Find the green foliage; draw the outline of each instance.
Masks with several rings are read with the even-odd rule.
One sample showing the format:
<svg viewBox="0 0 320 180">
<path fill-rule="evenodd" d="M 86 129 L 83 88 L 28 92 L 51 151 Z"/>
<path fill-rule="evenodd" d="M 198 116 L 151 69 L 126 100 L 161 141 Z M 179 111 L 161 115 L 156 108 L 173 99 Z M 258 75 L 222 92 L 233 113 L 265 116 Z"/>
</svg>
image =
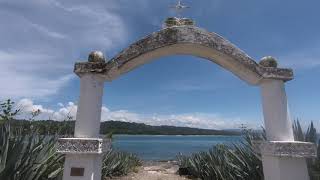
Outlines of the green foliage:
<svg viewBox="0 0 320 180">
<path fill-rule="evenodd" d="M 113 132 L 109 132 L 109 133 L 104 136 L 107 138 L 113 140 Z"/>
<path fill-rule="evenodd" d="M 213 147 L 207 152 L 202 152 L 198 153 L 188 156 L 178 155 L 179 168 L 179 173 L 183 175 L 188 175 L 192 177 L 199 178 L 205 180 L 257 180 L 262 179 L 263 175 L 262 168 L 262 164 L 259 155 L 254 152 L 252 148 L 252 136 L 247 134 L 243 143 L 239 144 L 234 144 L 233 146 L 219 145 Z"/>
<path fill-rule="evenodd" d="M 266 135 L 264 130 L 262 133 L 255 133 L 246 130 L 244 139 L 246 140 L 241 144 L 236 144 L 232 146 L 219 145 L 211 149 L 207 152 L 201 152 L 188 156 L 178 155 L 179 169 L 180 174 L 187 175 L 205 180 L 213 179 L 216 180 L 262 180 L 263 176 L 261 156 L 253 151 L 253 140 L 266 140 Z M 303 141 L 316 143 L 318 138 L 316 130 L 312 121 L 305 134 L 303 131 L 299 121 L 297 119 L 293 125 L 294 136 L 296 141 Z M 318 156 L 314 159 L 306 159 L 311 180 L 320 180 L 320 141 L 319 139 L 318 148 Z"/>
<path fill-rule="evenodd" d="M 317 133 L 315 128 L 314 127 L 313 122 L 310 123 L 312 124 L 308 127 L 305 137 L 305 141 L 308 142 L 317 143 Z"/>
<path fill-rule="evenodd" d="M 41 112 L 38 110 L 31 112 L 31 118 L 27 121 L 14 120 L 19 111 L 14 108 L 14 103 L 8 99 L 6 102 L 0 104 L 0 165 L 0 180 L 58 180 L 62 178 L 64 156 L 55 152 L 56 134 L 69 135 L 73 132 L 74 123 L 71 116 L 68 116 L 66 120 L 62 122 L 46 121 L 33 121 Z M 124 175 L 132 171 L 142 163 L 140 161 L 135 155 L 122 152 L 111 151 L 103 156 L 103 177 Z M 112 138 L 112 132 L 108 135 Z"/>
<path fill-rule="evenodd" d="M 159 135 L 240 135 L 240 133 L 235 131 L 218 130 L 214 130 L 191 128 L 185 127 L 163 126 L 152 126 L 141 123 L 122 122 L 116 121 L 107 121 L 101 123 L 100 134 L 110 134 L 108 133 L 116 134 L 136 134 Z M 75 122 L 72 117 L 68 117 L 63 121 L 54 121 L 50 120 L 34 121 L 31 122 L 26 120 L 13 120 L 11 125 L 15 128 L 23 130 L 23 133 L 28 134 L 28 128 L 30 127 L 30 123 L 37 130 L 39 134 L 44 135 L 56 135 L 69 136 L 73 134 L 74 130 Z"/>
<path fill-rule="evenodd" d="M 9 180 L 38 180 L 57 179 L 61 175 L 62 169 L 63 156 L 56 153 L 54 148 L 55 144 L 55 137 L 48 137 L 40 136 L 34 132 L 31 133 L 27 136 L 21 134 L 21 131 L 16 131 L 12 133 L 10 125 L 12 120 L 19 110 L 14 110 L 13 105 L 14 103 L 9 100 L 8 99 L 5 103 L 1 103 L 1 111 L 0 118 L 1 122 L 3 122 L 0 126 L 0 143 L 1 147 L 0 152 L 0 179 Z"/>
<path fill-rule="evenodd" d="M 301 126 L 299 120 L 295 120 L 293 126 L 294 136 L 296 141 L 302 141 L 315 143 L 318 147 L 317 146 L 318 151 L 317 158 L 313 159 L 307 159 L 307 164 L 311 180 L 320 180 L 320 151 L 319 153 L 320 147 L 320 139 L 319 141 L 317 145 L 317 141 L 317 132 L 312 121 L 311 124 L 310 124 L 306 132 L 304 134 Z"/>
<path fill-rule="evenodd" d="M 0 179 L 21 180 L 38 180 L 53 179 L 57 178 L 61 175 L 62 169 L 63 156 L 56 154 L 54 146 L 55 142 L 54 138 L 45 139 L 44 137 L 38 137 L 35 135 L 31 135 L 28 137 L 17 136 L 9 139 L 9 144 L 8 153 L 5 155 L 7 160 L 5 166 L 0 173 Z"/>
<path fill-rule="evenodd" d="M 126 175 L 130 172 L 135 171 L 136 167 L 141 166 L 141 162 L 136 155 L 124 152 L 119 152 L 111 150 L 112 151 L 110 151 L 104 155 L 102 170 L 103 177 L 109 177 Z"/>
<path fill-rule="evenodd" d="M 114 134 L 137 134 L 158 135 L 239 135 L 239 133 L 233 131 L 215 130 L 201 129 L 185 127 L 165 126 L 152 126 L 141 123 L 120 122 L 118 121 L 108 121 L 106 122 L 102 122 L 101 124 L 100 133 L 103 134 L 107 134 L 111 132 Z"/>
<path fill-rule="evenodd" d="M 22 134 L 27 135 L 30 133 L 30 127 L 34 127 L 32 128 L 40 135 L 53 135 L 53 136 L 57 135 L 67 137 L 72 136 L 74 132 L 74 129 L 75 121 L 67 119 L 63 121 L 44 120 L 40 121 L 40 120 L 35 121 L 27 120 L 12 120 L 11 124 L 12 128 L 12 129 L 21 131 Z"/>
<path fill-rule="evenodd" d="M 6 122 L 14 119 L 14 115 L 15 117 L 19 112 L 21 110 L 15 109 L 14 108 L 14 102 L 13 102 L 9 99 L 4 102 L 0 103 L 0 112 L 1 110 L 0 119 L 1 124 L 2 124 Z"/>
<path fill-rule="evenodd" d="M 294 137 L 295 141 L 305 141 L 304 134 L 301 126 L 299 120 L 295 120 L 293 123 L 293 129 Z"/>
</svg>

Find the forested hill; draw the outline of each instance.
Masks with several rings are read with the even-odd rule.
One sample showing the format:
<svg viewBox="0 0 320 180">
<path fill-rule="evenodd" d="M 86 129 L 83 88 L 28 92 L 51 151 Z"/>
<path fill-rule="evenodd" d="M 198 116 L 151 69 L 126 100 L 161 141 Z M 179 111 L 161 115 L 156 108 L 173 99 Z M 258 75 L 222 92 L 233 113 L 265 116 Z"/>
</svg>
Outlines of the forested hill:
<svg viewBox="0 0 320 180">
<path fill-rule="evenodd" d="M 107 121 L 101 123 L 100 133 L 103 134 L 113 133 L 114 134 L 123 134 L 140 135 L 144 134 L 149 135 L 239 135 L 240 133 L 236 131 L 224 130 L 214 130 L 191 128 L 186 127 L 164 126 L 152 126 L 141 123 L 137 123 L 114 121 Z M 50 120 L 42 121 L 36 121 L 16 120 L 12 121 L 12 126 L 23 131 L 29 131 L 31 126 L 33 130 L 37 130 L 41 134 L 50 134 L 69 135 L 73 134 L 75 121 L 54 121 Z"/>
<path fill-rule="evenodd" d="M 116 134 L 141 134 L 162 135 L 235 135 L 239 134 L 239 133 L 232 131 L 217 130 L 213 130 L 201 129 L 184 127 L 166 126 L 152 126 L 140 123 L 134 123 L 115 121 L 106 121 L 108 122 L 103 122 L 101 125 L 101 133 L 105 134 L 109 132 L 112 132 Z"/>
</svg>

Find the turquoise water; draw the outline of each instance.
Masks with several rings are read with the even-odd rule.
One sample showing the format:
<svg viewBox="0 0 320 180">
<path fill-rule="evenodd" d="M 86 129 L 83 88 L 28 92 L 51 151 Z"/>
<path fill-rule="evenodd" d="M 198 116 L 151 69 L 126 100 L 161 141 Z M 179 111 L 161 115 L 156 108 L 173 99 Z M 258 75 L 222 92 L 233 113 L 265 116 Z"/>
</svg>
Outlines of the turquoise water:
<svg viewBox="0 0 320 180">
<path fill-rule="evenodd" d="M 141 135 L 114 135 L 113 148 L 118 150 L 125 151 L 137 154 L 141 159 L 146 160 L 171 160 L 175 159 L 176 155 L 180 153 L 187 155 L 189 155 L 195 152 L 206 151 L 216 144 L 229 144 L 236 143 L 240 142 L 242 138 L 238 136 L 163 136 Z"/>
</svg>

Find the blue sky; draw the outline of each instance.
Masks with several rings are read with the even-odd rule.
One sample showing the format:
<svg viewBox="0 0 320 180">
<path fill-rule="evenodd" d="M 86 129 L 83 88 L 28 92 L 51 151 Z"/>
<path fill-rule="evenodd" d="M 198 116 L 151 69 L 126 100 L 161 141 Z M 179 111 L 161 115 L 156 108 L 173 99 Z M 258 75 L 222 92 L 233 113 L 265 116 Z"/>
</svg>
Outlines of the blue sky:
<svg viewBox="0 0 320 180">
<path fill-rule="evenodd" d="M 177 2 L 173 0 L 93 0 L 89 1 L 81 0 L 0 0 L 0 72 L 0 99 L 12 98 L 28 112 L 38 107 L 44 112 L 42 117 L 51 116 L 60 119 L 67 113 L 75 114 L 79 93 L 79 78 L 73 74 L 73 64 L 77 61 L 86 61 L 88 53 L 93 50 L 103 51 L 110 59 L 128 45 L 145 36 L 162 28 L 162 23 L 167 17 L 176 15 L 167 7 Z M 251 127 L 258 127 L 263 124 L 259 88 L 248 85 L 229 72 L 206 60 L 190 56 L 172 56 L 158 59 L 131 72 L 110 83 L 106 81 L 103 105 L 102 120 L 112 119 L 126 121 L 143 122 L 155 125 L 165 124 L 209 128 L 235 128 L 244 123 Z M 185 12 L 184 16 L 193 18 L 198 26 L 221 35 L 236 45 L 257 61 L 264 56 L 270 55 L 277 58 L 281 67 L 290 67 L 294 69 L 295 79 L 285 84 L 292 118 L 300 118 L 305 123 L 314 120 L 319 128 L 320 106 L 320 81 L 316 78 L 320 77 L 320 46 L 319 1 L 311 0 L 307 3 L 299 1 L 277 0 L 260 1 L 252 0 L 243 1 L 227 0 L 186 0 L 182 2 L 192 7 Z"/>
</svg>

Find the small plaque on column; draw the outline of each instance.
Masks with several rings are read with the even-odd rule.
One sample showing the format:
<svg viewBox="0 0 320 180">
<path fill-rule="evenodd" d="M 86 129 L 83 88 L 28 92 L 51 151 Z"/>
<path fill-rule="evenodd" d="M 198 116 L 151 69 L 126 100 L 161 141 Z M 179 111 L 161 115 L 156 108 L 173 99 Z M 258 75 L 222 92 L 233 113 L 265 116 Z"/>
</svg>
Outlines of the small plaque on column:
<svg viewBox="0 0 320 180">
<path fill-rule="evenodd" d="M 72 167 L 70 172 L 70 176 L 78 176 L 79 177 L 84 176 L 84 168 L 74 167 Z"/>
</svg>

